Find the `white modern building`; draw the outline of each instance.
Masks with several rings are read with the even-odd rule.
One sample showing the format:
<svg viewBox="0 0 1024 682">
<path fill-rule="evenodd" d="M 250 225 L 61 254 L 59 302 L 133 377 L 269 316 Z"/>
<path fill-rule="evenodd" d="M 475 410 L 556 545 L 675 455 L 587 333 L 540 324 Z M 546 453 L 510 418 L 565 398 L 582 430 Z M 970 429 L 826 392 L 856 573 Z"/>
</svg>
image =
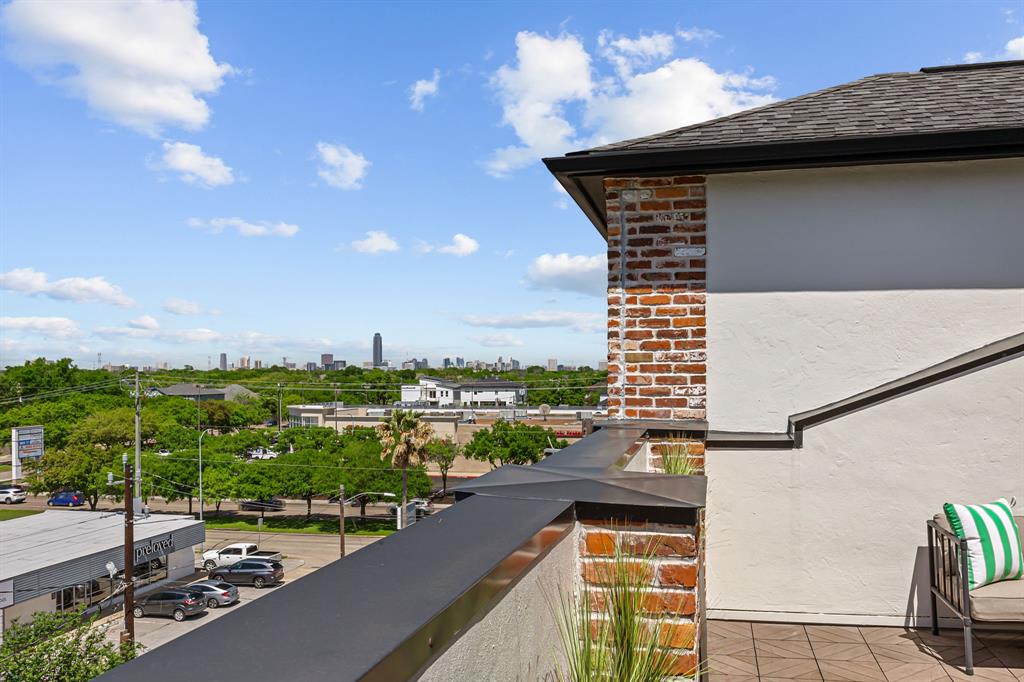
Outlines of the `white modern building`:
<svg viewBox="0 0 1024 682">
<path fill-rule="evenodd" d="M 0 636 L 16 619 L 27 622 L 37 613 L 63 611 L 79 607 L 96 608 L 119 601 L 124 567 L 124 517 L 119 513 L 49 510 L 42 513 L 0 522 Z M 135 583 L 142 593 L 169 582 L 188 576 L 195 571 L 194 546 L 205 542 L 205 525 L 191 516 L 171 515 L 152 515 L 146 518 L 137 518 L 134 527 Z"/>
<path fill-rule="evenodd" d="M 462 407 L 482 405 L 517 405 L 525 402 L 527 388 L 521 383 L 502 380 L 487 380 L 460 382 L 455 382 L 440 378 L 422 376 L 417 384 L 401 385 L 401 402 L 406 403 L 413 403 L 436 407 Z"/>
</svg>

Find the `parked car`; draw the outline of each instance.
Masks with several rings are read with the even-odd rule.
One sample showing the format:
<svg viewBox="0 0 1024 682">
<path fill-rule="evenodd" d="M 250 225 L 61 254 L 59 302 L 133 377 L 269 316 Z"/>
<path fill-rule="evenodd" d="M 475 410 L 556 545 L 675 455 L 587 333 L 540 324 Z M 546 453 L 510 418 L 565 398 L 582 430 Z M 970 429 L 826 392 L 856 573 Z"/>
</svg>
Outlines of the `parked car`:
<svg viewBox="0 0 1024 682">
<path fill-rule="evenodd" d="M 164 448 L 157 450 L 157 454 L 161 456 L 168 456 L 172 454 L 170 450 L 165 448 Z"/>
<path fill-rule="evenodd" d="M 188 585 L 188 589 L 202 592 L 205 599 L 206 606 L 211 609 L 229 605 L 238 601 L 239 597 L 239 593 L 237 587 L 228 583 L 211 580 L 203 580 Z"/>
<path fill-rule="evenodd" d="M 157 615 L 170 616 L 181 623 L 186 618 L 202 612 L 206 610 L 204 594 L 196 590 L 178 588 L 160 590 L 135 601 L 134 616 L 140 618 L 149 615 Z"/>
<path fill-rule="evenodd" d="M 284 577 L 283 565 L 278 561 L 272 561 L 252 559 L 240 561 L 229 566 L 218 568 L 211 576 L 212 580 L 221 581 L 236 585 L 250 584 L 259 589 L 267 585 L 276 584 L 282 581 Z"/>
<path fill-rule="evenodd" d="M 247 451 L 247 455 L 250 459 L 259 460 L 269 460 L 277 458 L 278 454 L 276 451 L 270 449 L 259 447 L 248 449 Z"/>
<path fill-rule="evenodd" d="M 260 500 L 246 500 L 239 502 L 239 509 L 243 511 L 281 511 L 285 509 L 285 505 L 284 501 L 278 498 L 271 498 Z"/>
<path fill-rule="evenodd" d="M 414 498 L 408 500 L 408 504 L 414 506 L 418 518 L 431 514 L 433 511 L 433 505 L 431 501 L 423 498 Z M 397 515 L 399 505 L 397 503 L 389 505 L 388 509 L 388 513 L 393 516 Z"/>
<path fill-rule="evenodd" d="M 2 486 L 0 489 L 0 502 L 7 504 L 11 504 L 25 502 L 27 495 L 20 487 L 12 486 Z"/>
<path fill-rule="evenodd" d="M 259 550 L 255 543 L 233 543 L 222 548 L 209 550 L 202 554 L 203 566 L 208 572 L 220 567 L 228 566 L 244 559 L 256 559 L 272 561 L 279 561 L 282 557 L 282 553 L 268 550 Z"/>
<path fill-rule="evenodd" d="M 85 494 L 79 491 L 61 491 L 51 496 L 47 502 L 47 506 L 56 506 L 77 507 L 85 504 Z"/>
</svg>

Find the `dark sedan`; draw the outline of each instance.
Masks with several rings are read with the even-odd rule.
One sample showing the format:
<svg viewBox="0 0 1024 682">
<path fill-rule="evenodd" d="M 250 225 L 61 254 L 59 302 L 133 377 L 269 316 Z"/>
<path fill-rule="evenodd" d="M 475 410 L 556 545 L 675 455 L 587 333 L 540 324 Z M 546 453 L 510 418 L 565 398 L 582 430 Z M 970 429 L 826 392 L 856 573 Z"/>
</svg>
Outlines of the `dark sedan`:
<svg viewBox="0 0 1024 682">
<path fill-rule="evenodd" d="M 206 603 L 202 593 L 188 589 L 163 589 L 138 599 L 135 603 L 134 616 L 140 618 L 149 615 L 157 615 L 170 616 L 179 622 L 206 610 Z"/>
<path fill-rule="evenodd" d="M 216 581 L 221 581 L 235 585 L 252 585 L 258 589 L 268 585 L 280 583 L 284 579 L 283 565 L 277 561 L 255 560 L 242 560 L 228 566 L 218 568 L 211 574 L 210 579 Z"/>
<path fill-rule="evenodd" d="M 283 500 L 276 498 L 271 498 L 262 500 L 246 500 L 239 502 L 239 509 L 242 511 L 281 511 L 285 509 L 285 504 Z"/>
</svg>

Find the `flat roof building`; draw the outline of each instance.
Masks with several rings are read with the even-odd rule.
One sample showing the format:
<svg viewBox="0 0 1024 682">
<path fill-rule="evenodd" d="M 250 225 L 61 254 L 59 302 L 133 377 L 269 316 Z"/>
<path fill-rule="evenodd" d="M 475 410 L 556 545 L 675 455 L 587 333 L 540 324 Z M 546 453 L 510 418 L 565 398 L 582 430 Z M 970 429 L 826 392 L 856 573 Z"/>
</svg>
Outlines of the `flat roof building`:
<svg viewBox="0 0 1024 682">
<path fill-rule="evenodd" d="M 95 608 L 119 594 L 124 568 L 124 517 L 121 513 L 49 510 L 43 513 L 0 522 L 0 637 L 16 618 L 26 623 L 37 613 L 69 610 L 78 607 Z M 136 587 L 150 588 L 190 575 L 195 569 L 194 546 L 205 541 L 205 525 L 191 516 L 173 515 L 152 515 L 146 518 L 137 518 L 134 525 L 135 541 L 134 546 Z M 116 573 L 111 577 L 107 563 L 113 563 Z"/>
</svg>

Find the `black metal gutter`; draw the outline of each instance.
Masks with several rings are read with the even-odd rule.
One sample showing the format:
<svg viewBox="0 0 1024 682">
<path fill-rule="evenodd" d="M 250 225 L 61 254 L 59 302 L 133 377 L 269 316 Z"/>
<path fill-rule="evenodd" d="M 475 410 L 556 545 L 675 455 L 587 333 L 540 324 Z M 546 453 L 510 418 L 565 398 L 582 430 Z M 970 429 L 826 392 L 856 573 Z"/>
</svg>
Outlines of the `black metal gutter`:
<svg viewBox="0 0 1024 682">
<path fill-rule="evenodd" d="M 710 145 L 675 148 L 593 152 L 584 152 L 542 159 L 546 166 L 605 237 L 607 235 L 602 183 L 586 182 L 593 177 L 683 175 L 806 168 L 999 158 L 1024 156 L 1024 127 L 1014 127 L 917 134 L 838 138 L 746 144 Z"/>
<path fill-rule="evenodd" d="M 836 402 L 811 410 L 792 415 L 788 419 L 788 428 L 786 433 L 731 432 L 714 430 L 709 431 L 706 446 L 711 449 L 782 449 L 802 447 L 803 430 L 927 387 L 953 379 L 1024 355 L 1024 332 L 1000 340 L 903 377 Z"/>
</svg>

